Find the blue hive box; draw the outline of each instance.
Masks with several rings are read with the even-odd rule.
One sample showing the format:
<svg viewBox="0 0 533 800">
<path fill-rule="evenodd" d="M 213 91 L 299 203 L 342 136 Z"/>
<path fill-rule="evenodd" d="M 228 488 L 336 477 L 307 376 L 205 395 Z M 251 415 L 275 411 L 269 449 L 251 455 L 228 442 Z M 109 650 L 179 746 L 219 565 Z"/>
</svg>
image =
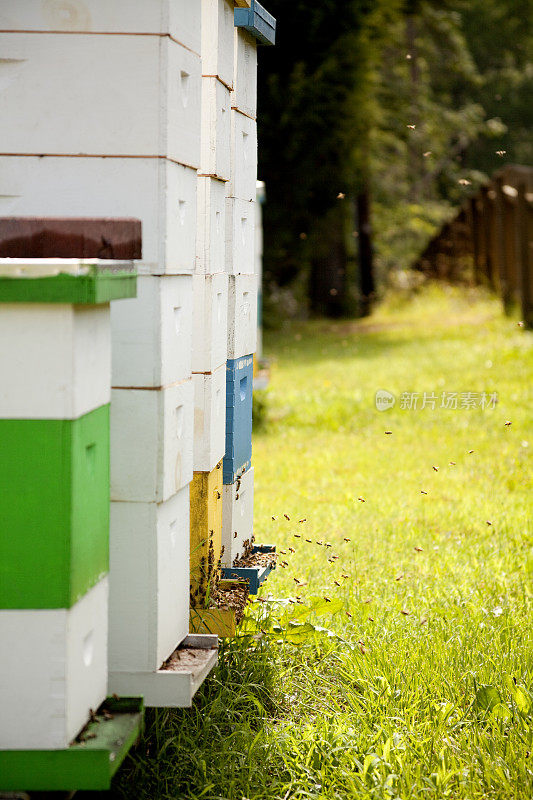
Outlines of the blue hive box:
<svg viewBox="0 0 533 800">
<path fill-rule="evenodd" d="M 223 483 L 232 484 L 251 464 L 252 441 L 252 404 L 253 382 L 253 355 L 248 355 L 241 358 L 228 360 L 226 366 L 226 448 L 223 463 Z"/>
</svg>

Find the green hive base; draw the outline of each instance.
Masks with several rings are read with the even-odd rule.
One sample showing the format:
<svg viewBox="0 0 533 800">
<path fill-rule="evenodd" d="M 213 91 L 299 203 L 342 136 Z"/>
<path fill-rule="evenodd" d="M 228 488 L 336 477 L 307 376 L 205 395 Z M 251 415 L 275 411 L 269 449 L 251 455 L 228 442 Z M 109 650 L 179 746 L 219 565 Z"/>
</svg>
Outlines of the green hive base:
<svg viewBox="0 0 533 800">
<path fill-rule="evenodd" d="M 141 698 L 108 698 L 104 705 L 113 718 L 108 718 L 98 713 L 94 721 L 89 723 L 82 733 L 83 741 L 73 743 L 68 749 L 55 751 L 29 750 L 0 751 L 0 791 L 48 791 L 103 790 L 109 789 L 112 777 L 141 733 L 143 721 L 143 702 Z"/>
</svg>

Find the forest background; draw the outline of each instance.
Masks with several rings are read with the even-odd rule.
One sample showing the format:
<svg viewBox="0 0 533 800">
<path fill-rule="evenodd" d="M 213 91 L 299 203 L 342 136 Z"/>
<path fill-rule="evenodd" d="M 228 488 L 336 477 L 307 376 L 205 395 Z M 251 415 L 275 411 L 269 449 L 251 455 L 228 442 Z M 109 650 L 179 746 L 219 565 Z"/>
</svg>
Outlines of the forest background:
<svg viewBox="0 0 533 800">
<path fill-rule="evenodd" d="M 505 163 L 533 164 L 533 3 L 529 0 L 390 0 L 269 0 L 268 9 L 278 20 L 277 47 L 261 49 L 259 63 L 259 177 L 265 181 L 267 199 L 264 208 L 264 322 L 273 327 L 286 317 L 314 314 L 335 317 L 367 314 L 373 300 L 388 286 L 410 284 L 409 268 L 436 230 L 453 215 L 459 205 Z M 373 259 L 373 273 L 364 267 Z"/>
</svg>

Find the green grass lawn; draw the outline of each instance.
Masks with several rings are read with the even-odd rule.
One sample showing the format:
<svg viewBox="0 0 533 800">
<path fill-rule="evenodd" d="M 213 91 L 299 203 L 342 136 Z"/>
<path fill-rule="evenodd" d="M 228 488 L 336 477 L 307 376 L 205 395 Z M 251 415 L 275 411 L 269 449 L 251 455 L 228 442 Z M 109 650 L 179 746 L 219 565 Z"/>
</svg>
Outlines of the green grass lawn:
<svg viewBox="0 0 533 800">
<path fill-rule="evenodd" d="M 428 288 L 409 301 L 389 300 L 368 321 L 298 323 L 266 338 L 265 353 L 272 361 L 266 423 L 254 437 L 256 540 L 276 544 L 287 566 L 278 568 L 251 609 L 250 632 L 223 646 L 219 668 L 203 687 L 192 710 L 149 713 L 146 737 L 122 771 L 114 794 L 130 798 L 284 799 L 295 798 L 524 798 L 533 797 L 533 728 L 531 458 L 533 447 L 533 335 L 501 315 L 497 301 L 479 293 Z M 499 395 L 495 408 L 440 408 L 442 393 L 468 393 Z M 375 408 L 375 392 L 381 388 L 397 395 L 396 407 L 382 413 Z M 400 408 L 400 395 L 418 392 L 418 409 Z"/>
</svg>

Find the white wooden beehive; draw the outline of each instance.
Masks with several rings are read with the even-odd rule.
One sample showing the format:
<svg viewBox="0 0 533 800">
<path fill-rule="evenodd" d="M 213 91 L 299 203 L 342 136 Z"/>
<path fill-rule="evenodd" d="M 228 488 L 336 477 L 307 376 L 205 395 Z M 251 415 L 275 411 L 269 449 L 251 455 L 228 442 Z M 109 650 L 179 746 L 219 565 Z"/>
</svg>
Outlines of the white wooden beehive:
<svg viewBox="0 0 533 800">
<path fill-rule="evenodd" d="M 212 77 L 202 77 L 201 120 L 201 153 L 200 174 L 228 181 L 230 177 L 230 91 L 219 79 Z"/>
<path fill-rule="evenodd" d="M 109 306 L 75 306 L 68 304 L 40 304 L 12 303 L 0 307 L 0 340 L 14 342 L 17 346 L 0 348 L 0 418 L 23 419 L 74 419 L 109 402 L 111 365 L 110 326 Z"/>
<path fill-rule="evenodd" d="M 234 75 L 232 99 L 232 106 L 252 118 L 256 118 L 257 108 L 257 42 L 247 31 L 235 27 L 234 36 Z"/>
<path fill-rule="evenodd" d="M 139 273 L 168 274 L 193 273 L 196 251 L 197 171 L 163 159 L 20 157 L 0 156 L 0 214 L 11 216 L 60 216 L 133 217 L 141 220 L 143 259 L 135 263 Z"/>
<path fill-rule="evenodd" d="M 162 504 L 111 502 L 110 567 L 109 629 L 109 672 L 132 672 L 157 670 L 189 632 L 189 487 L 187 486 Z M 111 680 L 110 691 L 114 691 Z"/>
<path fill-rule="evenodd" d="M 199 54 L 201 42 L 201 0 L 155 0 L 135 2 L 131 0 L 86 0 L 82 3 L 71 0 L 67 0 L 57 3 L 40 0 L 18 0 L 14 3 L 0 3 L 0 31 L 53 31 L 70 32 L 113 33 L 169 34 L 183 45 Z"/>
<path fill-rule="evenodd" d="M 111 308 L 112 352 L 112 387 L 158 388 L 184 380 L 191 375 L 191 362 L 193 305 L 193 275 L 176 276 L 140 276 L 137 280 L 137 297 L 128 301 L 115 301 Z"/>
<path fill-rule="evenodd" d="M 2 709 L 2 724 L 0 728 L 0 749 L 12 750 L 61 749 L 67 747 L 88 721 L 90 709 L 96 709 L 107 696 L 107 619 L 108 581 L 107 576 L 87 592 L 75 605 L 68 609 L 0 610 L 0 640 L 2 644 L 2 657 L 0 661 L 0 701 Z"/>
<path fill-rule="evenodd" d="M 231 89 L 233 85 L 233 55 L 234 23 L 234 5 L 232 0 L 202 0 L 202 45 L 201 49 L 202 65 L 202 74 L 208 76 L 216 76 Z"/>
<path fill-rule="evenodd" d="M 193 460 L 193 427 L 194 409 L 192 380 L 190 379 L 163 389 L 113 389 L 111 403 L 111 498 L 118 501 L 151 502 L 161 502 L 168 499 L 192 480 Z"/>
<path fill-rule="evenodd" d="M 13 154 L 155 156 L 165 156 L 197 169 L 200 158 L 199 136 L 200 126 L 201 69 L 199 56 L 166 37 L 154 36 L 113 36 L 4 33 L 0 35 L 0 56 L 6 75 L 0 98 L 0 116 L 10 121 L 0 129 L 0 152 Z"/>
<path fill-rule="evenodd" d="M 254 272 L 254 253 L 255 203 L 248 202 L 233 198 L 226 198 L 226 271 L 231 274 L 250 274 Z"/>
<path fill-rule="evenodd" d="M 228 189 L 228 197 L 232 197 L 249 202 L 255 202 L 256 196 L 257 168 L 257 125 L 255 121 L 236 110 L 232 108 L 231 113 L 231 176 Z"/>
<path fill-rule="evenodd" d="M 230 275 L 228 290 L 228 359 L 240 358 L 255 353 L 257 341 L 257 275 Z"/>
<path fill-rule="evenodd" d="M 225 270 L 225 211 L 226 183 L 217 179 L 206 177 L 198 177 L 198 192 L 196 254 L 196 272 L 202 274 L 216 274 Z"/>
<path fill-rule="evenodd" d="M 252 544 L 253 524 L 254 468 L 250 467 L 234 484 L 224 484 L 223 493 L 222 547 L 223 545 L 222 566 L 231 567 L 236 559 L 243 555 L 246 543 Z"/>
<path fill-rule="evenodd" d="M 194 471 L 211 472 L 225 454 L 226 380 L 226 365 L 224 364 L 212 373 L 208 374 L 197 373 L 193 374 L 194 390 Z"/>
<path fill-rule="evenodd" d="M 227 324 L 228 302 L 228 276 L 225 272 L 214 275 L 193 275 L 193 282 L 194 291 L 192 368 L 193 372 L 203 373 L 212 372 L 219 367 L 225 364 L 227 357 Z"/>
</svg>

